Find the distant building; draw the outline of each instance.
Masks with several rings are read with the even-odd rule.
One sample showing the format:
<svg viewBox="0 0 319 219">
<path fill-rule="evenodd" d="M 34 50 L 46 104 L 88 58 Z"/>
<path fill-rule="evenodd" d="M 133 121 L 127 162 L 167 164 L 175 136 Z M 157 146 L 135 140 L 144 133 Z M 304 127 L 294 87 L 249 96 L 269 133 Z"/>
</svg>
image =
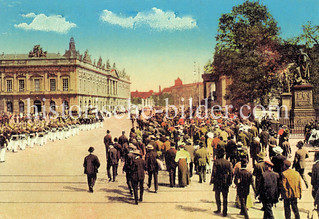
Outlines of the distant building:
<svg viewBox="0 0 319 219">
<path fill-rule="evenodd" d="M 183 84 L 182 80 L 178 77 L 175 81 L 173 86 L 167 88 L 161 89 L 161 86 L 159 86 L 159 92 L 155 92 L 151 90 L 147 92 L 140 92 L 136 91 L 131 93 L 132 100 L 135 98 L 140 98 L 145 103 L 154 103 L 150 105 L 160 105 L 164 106 L 166 102 L 162 99 L 169 99 L 167 104 L 178 106 L 184 105 L 185 107 L 189 106 L 189 99 L 192 98 L 192 105 L 197 107 L 203 98 L 203 84 L 202 82 L 186 84 Z"/>
<path fill-rule="evenodd" d="M 138 105 L 140 107 L 150 106 L 154 106 L 154 102 L 153 95 L 154 94 L 153 90 L 151 90 L 147 92 L 140 92 L 136 90 L 137 91 L 131 92 L 131 100 L 132 104 Z"/>
<path fill-rule="evenodd" d="M 62 112 L 62 104 L 69 110 L 76 111 L 83 110 L 90 105 L 94 108 L 103 109 L 103 106 L 107 110 L 113 109 L 117 105 L 126 105 L 126 101 L 130 96 L 130 78 L 124 71 L 120 71 L 115 68 L 115 64 L 111 67 L 108 61 L 103 65 L 101 57 L 97 63 L 93 63 L 87 50 L 83 55 L 76 51 L 74 40 L 75 39 L 71 38 L 68 49 L 63 56 L 58 53 L 48 53 L 43 51 L 39 45 L 35 46 L 28 54 L 4 54 L 0 55 L 0 81 L 0 111 L 16 113 L 27 113 L 28 99 L 30 106 L 34 105 L 33 110 L 36 108 L 38 112 L 49 111 L 50 107 L 58 112 Z"/>
</svg>

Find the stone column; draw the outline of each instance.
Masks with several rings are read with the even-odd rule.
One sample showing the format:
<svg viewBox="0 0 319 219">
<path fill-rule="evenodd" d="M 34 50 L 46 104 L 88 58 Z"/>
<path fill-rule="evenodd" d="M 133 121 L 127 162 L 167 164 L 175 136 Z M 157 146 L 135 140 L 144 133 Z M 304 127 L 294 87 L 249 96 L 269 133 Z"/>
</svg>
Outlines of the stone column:
<svg viewBox="0 0 319 219">
<path fill-rule="evenodd" d="M 207 92 L 206 83 L 204 80 L 203 85 L 204 90 L 203 88 L 204 94 L 204 99 L 208 98 L 207 97 Z"/>
</svg>

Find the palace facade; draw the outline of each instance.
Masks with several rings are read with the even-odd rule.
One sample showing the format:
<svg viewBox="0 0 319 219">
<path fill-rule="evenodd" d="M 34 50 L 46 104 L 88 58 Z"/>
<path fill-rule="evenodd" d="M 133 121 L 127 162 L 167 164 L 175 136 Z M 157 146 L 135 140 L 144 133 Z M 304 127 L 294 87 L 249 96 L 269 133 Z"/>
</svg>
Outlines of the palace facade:
<svg viewBox="0 0 319 219">
<path fill-rule="evenodd" d="M 91 58 L 87 50 L 83 55 L 76 51 L 74 40 L 72 37 L 69 44 L 69 48 L 63 56 L 58 53 L 49 53 L 42 51 L 39 45 L 35 46 L 28 54 L 4 54 L 0 55 L 0 112 L 25 113 L 30 113 L 29 108 L 31 108 L 31 112 L 48 112 L 53 109 L 57 112 L 62 112 L 62 108 L 67 110 L 79 112 L 79 108 L 83 111 L 86 107 L 96 108 L 99 110 L 112 110 L 118 105 L 126 107 L 128 98 L 130 98 L 130 77 L 123 71 L 116 70 L 115 64 L 111 67 L 108 60 L 104 65 L 100 56 L 98 63 L 92 62 Z"/>
</svg>

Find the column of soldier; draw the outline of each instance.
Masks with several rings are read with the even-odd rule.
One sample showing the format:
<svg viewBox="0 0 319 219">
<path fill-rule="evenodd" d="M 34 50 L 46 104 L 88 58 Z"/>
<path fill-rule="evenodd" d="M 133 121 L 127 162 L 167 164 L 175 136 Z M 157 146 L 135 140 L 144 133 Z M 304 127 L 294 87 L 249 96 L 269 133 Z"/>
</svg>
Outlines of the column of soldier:
<svg viewBox="0 0 319 219">
<path fill-rule="evenodd" d="M 93 115 L 88 115 L 87 117 L 71 118 L 70 116 L 62 117 L 61 116 L 55 117 L 51 117 L 48 115 L 47 117 L 32 115 L 28 117 L 2 113 L 0 120 L 0 162 L 5 162 L 6 150 L 15 153 L 20 150 L 24 150 L 28 147 L 32 148 L 36 145 L 41 146 L 45 145 L 49 141 L 53 141 L 65 139 L 79 134 L 79 131 L 83 131 L 103 127 L 103 123 Z"/>
<path fill-rule="evenodd" d="M 216 213 L 227 217 L 228 194 L 230 185 L 235 185 L 237 189 L 236 205 L 241 209 L 239 213 L 249 219 L 247 207 L 251 207 L 250 186 L 261 203 L 265 218 L 273 218 L 272 206 L 280 200 L 284 201 L 285 217 L 290 218 L 292 208 L 296 218 L 300 218 L 297 201 L 301 196 L 301 178 L 308 189 L 308 183 L 304 175 L 305 160 L 308 156 L 307 150 L 303 148 L 303 140 L 297 143 L 298 148 L 291 169 L 291 162 L 286 158 L 292 158 L 289 140 L 289 129 L 285 126 L 280 126 L 278 133 L 274 133 L 269 126 L 262 126 L 258 120 L 242 120 L 237 117 L 230 119 L 216 119 L 212 117 L 204 119 L 193 117 L 189 120 L 190 112 L 183 118 L 180 114 L 169 120 L 165 114 L 156 114 L 146 121 L 141 116 L 136 119 L 137 126 L 132 122 L 133 127 L 127 138 L 123 130 L 121 137 L 113 139 L 109 130 L 103 140 L 106 148 L 107 174 L 109 181 L 115 181 L 117 174 L 119 160 L 124 161 L 123 170 L 126 174 L 126 179 L 129 191 L 134 198 L 136 205 L 143 201 L 144 183 L 145 176 L 144 171 L 148 173 L 147 188 L 151 188 L 152 178 L 154 178 L 154 192 L 158 192 L 158 171 L 164 169 L 168 170 L 170 187 L 175 187 L 176 170 L 178 181 L 177 187 L 186 187 L 195 173 L 199 175 L 199 183 L 206 182 L 206 173 L 212 173 L 209 183 L 214 185 L 214 189 L 217 208 Z M 319 200 L 317 193 L 319 178 L 319 164 L 315 163 L 311 183 L 313 187 L 314 198 Z M 90 180 L 88 175 L 90 192 L 93 192 L 94 180 Z M 223 197 L 223 209 L 221 205 L 220 192 Z M 316 163 L 319 159 L 319 153 L 315 154 Z M 279 136 L 278 145 L 275 135 Z M 168 114 L 173 117 L 174 113 Z"/>
</svg>

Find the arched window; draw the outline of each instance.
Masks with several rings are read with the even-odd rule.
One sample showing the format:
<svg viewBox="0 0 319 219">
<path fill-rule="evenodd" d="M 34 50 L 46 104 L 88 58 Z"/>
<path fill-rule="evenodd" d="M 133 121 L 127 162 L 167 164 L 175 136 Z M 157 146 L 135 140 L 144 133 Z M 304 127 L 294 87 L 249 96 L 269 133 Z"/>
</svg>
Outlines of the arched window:
<svg viewBox="0 0 319 219">
<path fill-rule="evenodd" d="M 24 113 L 24 103 L 25 102 L 21 101 L 19 103 L 19 111 L 20 113 Z"/>
<path fill-rule="evenodd" d="M 11 101 L 8 101 L 7 104 L 7 111 L 13 113 L 13 105 Z"/>
</svg>

